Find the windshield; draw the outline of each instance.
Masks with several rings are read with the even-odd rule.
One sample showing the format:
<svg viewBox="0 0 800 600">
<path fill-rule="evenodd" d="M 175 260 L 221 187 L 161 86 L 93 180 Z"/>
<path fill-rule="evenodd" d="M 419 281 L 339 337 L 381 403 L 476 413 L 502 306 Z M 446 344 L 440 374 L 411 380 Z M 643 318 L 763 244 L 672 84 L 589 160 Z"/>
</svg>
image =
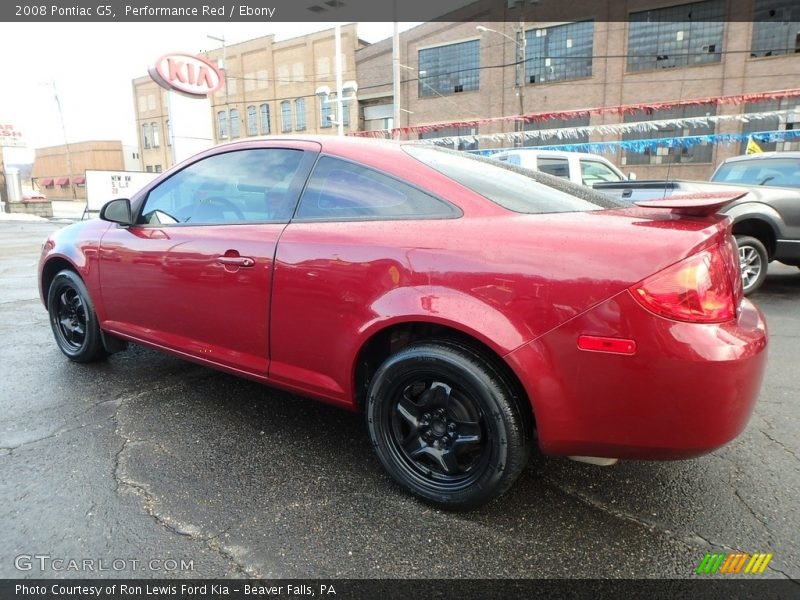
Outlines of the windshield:
<svg viewBox="0 0 800 600">
<path fill-rule="evenodd" d="M 461 152 L 432 147 L 406 144 L 402 147 L 409 155 L 453 180 L 506 209 L 516 212 L 532 214 L 545 213 L 588 211 L 622 207 L 626 206 L 606 195 L 552 176 L 509 164 Z"/>
<path fill-rule="evenodd" d="M 800 187 L 800 158 L 777 157 L 771 158 L 734 161 L 721 165 L 712 177 L 712 181 L 720 183 L 742 184 L 787 187 Z"/>
</svg>

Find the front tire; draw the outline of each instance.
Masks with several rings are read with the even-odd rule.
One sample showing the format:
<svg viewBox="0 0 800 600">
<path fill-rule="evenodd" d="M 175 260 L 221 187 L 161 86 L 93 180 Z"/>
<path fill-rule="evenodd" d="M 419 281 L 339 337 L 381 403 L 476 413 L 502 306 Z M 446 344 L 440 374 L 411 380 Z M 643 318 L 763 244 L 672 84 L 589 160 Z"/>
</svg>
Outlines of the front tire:
<svg viewBox="0 0 800 600">
<path fill-rule="evenodd" d="M 48 309 L 51 326 L 58 347 L 70 360 L 81 363 L 94 361 L 106 357 L 107 353 L 103 345 L 97 318 L 88 291 L 80 277 L 72 270 L 62 270 L 53 278 L 48 291 Z"/>
<path fill-rule="evenodd" d="M 370 438 L 383 467 L 398 483 L 423 500 L 447 509 L 466 510 L 485 504 L 508 489 L 523 471 L 530 453 L 530 413 L 525 414 L 507 381 L 492 363 L 467 347 L 445 342 L 425 342 L 411 345 L 390 356 L 379 368 L 370 384 L 366 417 Z"/>
<path fill-rule="evenodd" d="M 760 240 L 754 237 L 741 235 L 736 237 L 738 248 L 739 260 L 742 277 L 743 287 L 743 291 L 746 296 L 755 291 L 764 283 L 767 273 L 769 259 L 766 249 Z"/>
</svg>

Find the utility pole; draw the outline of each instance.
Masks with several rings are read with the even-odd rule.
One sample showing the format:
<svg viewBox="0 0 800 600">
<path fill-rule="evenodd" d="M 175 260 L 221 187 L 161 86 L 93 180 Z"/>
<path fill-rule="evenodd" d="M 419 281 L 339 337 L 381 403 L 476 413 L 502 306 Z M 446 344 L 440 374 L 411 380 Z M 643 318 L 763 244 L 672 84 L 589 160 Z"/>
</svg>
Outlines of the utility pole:
<svg viewBox="0 0 800 600">
<path fill-rule="evenodd" d="M 51 80 L 51 84 L 55 100 L 58 110 L 65 147 L 66 158 L 70 189 L 73 200 L 77 200 L 77 196 L 73 180 L 74 178 L 71 151 L 67 136 L 64 118 L 62 108 L 56 86 L 55 80 Z"/>
<path fill-rule="evenodd" d="M 337 100 L 336 99 L 337 106 L 336 110 L 337 118 L 337 133 L 340 137 L 344 135 L 344 125 L 343 108 L 342 95 L 343 91 L 342 87 L 341 36 L 341 27 L 338 23 L 335 27 L 335 53 Z"/>
<path fill-rule="evenodd" d="M 524 96 L 526 80 L 526 36 L 524 19 L 521 17 L 519 27 L 519 36 L 520 40 L 517 44 L 518 52 L 520 59 L 518 72 L 519 74 L 518 85 L 519 107 L 519 113 L 521 117 L 525 114 L 524 105 Z M 520 134 L 519 139 L 519 145 L 524 147 L 524 137 L 525 123 L 520 117 L 518 128 Z"/>
<path fill-rule="evenodd" d="M 400 126 L 400 55 L 399 30 L 395 15 L 394 29 L 393 34 L 393 57 L 392 61 L 393 67 L 393 122 L 392 129 L 398 129 Z"/>
</svg>

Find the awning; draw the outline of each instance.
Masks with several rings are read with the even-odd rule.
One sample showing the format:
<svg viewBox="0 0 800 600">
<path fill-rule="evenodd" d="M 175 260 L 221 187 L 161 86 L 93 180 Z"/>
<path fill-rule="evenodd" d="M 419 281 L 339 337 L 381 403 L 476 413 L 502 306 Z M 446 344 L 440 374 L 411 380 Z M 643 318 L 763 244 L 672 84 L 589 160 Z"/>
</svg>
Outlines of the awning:
<svg viewBox="0 0 800 600">
<path fill-rule="evenodd" d="M 52 186 L 54 182 L 54 178 L 44 178 L 40 180 L 39 184 L 41 187 L 45 187 Z"/>
<path fill-rule="evenodd" d="M 86 180 L 85 176 L 75 176 L 77 177 L 73 178 L 73 183 L 76 185 L 84 185 Z"/>
<path fill-rule="evenodd" d="M 64 186 L 69 184 L 69 178 L 67 177 L 64 177 L 56 179 L 55 183 L 60 186 Z"/>
</svg>

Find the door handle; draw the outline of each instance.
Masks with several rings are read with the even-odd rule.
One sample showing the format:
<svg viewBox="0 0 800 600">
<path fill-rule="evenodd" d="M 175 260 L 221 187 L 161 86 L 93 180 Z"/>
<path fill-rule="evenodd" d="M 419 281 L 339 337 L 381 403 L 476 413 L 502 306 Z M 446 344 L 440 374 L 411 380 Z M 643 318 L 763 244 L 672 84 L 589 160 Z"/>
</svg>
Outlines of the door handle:
<svg viewBox="0 0 800 600">
<path fill-rule="evenodd" d="M 255 262 L 253 258 L 248 257 L 234 256 L 219 256 L 217 259 L 218 263 L 226 266 L 245 267 L 250 267 L 254 266 Z"/>
</svg>

